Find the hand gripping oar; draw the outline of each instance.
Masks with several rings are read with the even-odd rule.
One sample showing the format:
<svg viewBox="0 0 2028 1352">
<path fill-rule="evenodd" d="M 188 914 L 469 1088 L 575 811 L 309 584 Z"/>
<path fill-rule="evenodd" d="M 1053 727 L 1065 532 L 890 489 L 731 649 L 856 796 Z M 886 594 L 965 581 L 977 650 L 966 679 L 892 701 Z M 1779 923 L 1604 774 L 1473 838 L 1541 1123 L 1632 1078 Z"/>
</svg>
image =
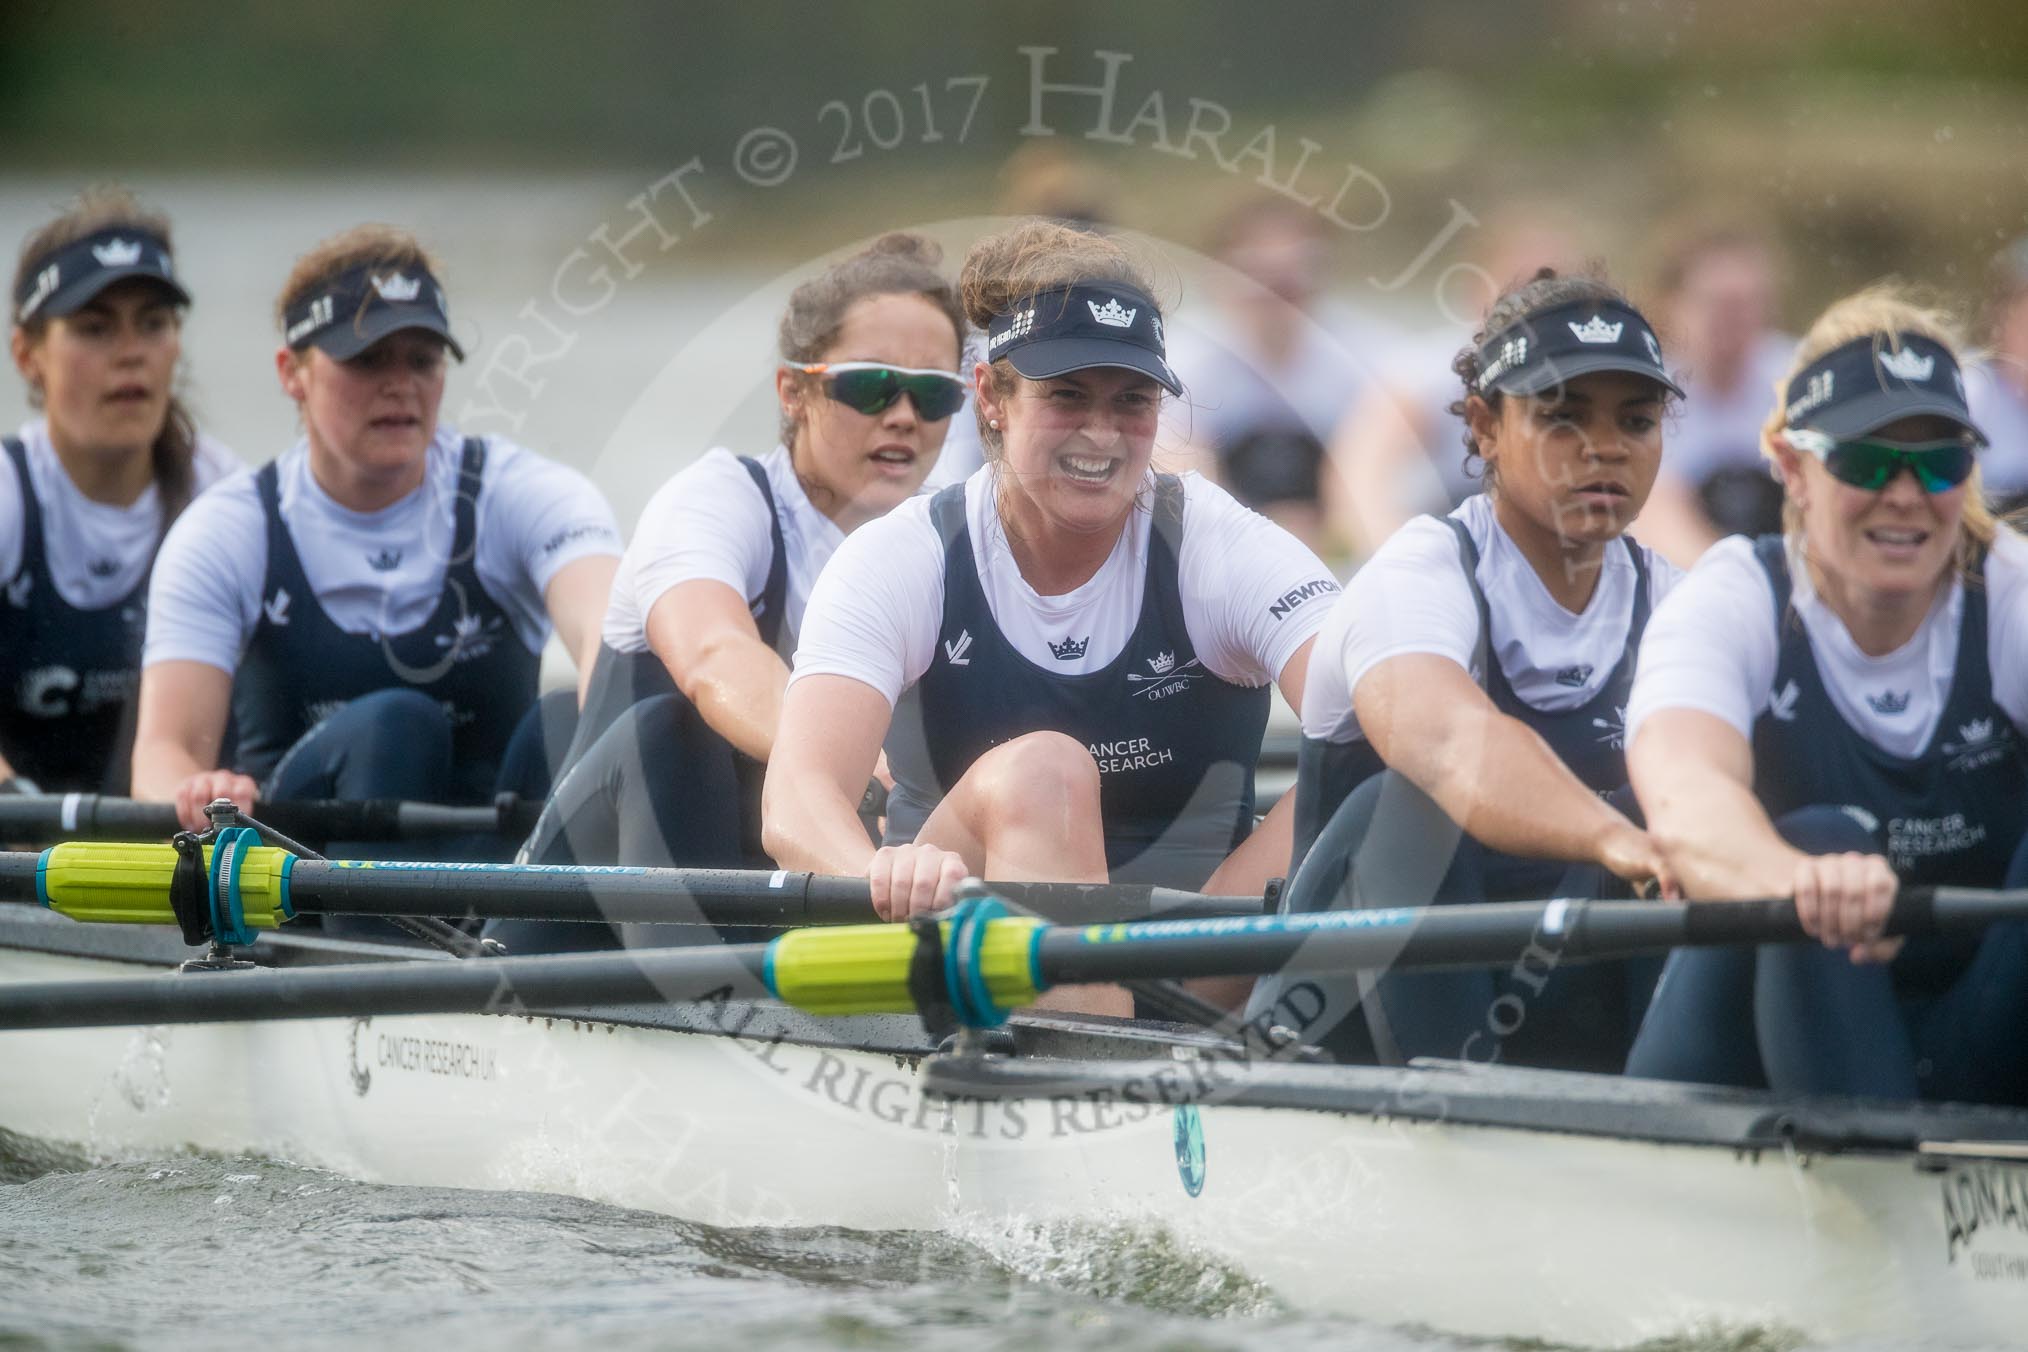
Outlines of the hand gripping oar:
<svg viewBox="0 0 2028 1352">
<path fill-rule="evenodd" d="M 516 840 L 532 832 L 542 804 L 503 793 L 491 805 L 457 806 L 396 800 L 314 800 L 261 802 L 260 821 L 292 837 L 320 842 L 418 840 L 467 835 L 496 835 Z M 165 839 L 181 829 L 174 805 L 92 794 L 0 796 L 0 841 L 30 843 L 63 839 Z"/>
<path fill-rule="evenodd" d="M 301 859 L 280 848 L 255 846 L 237 854 L 234 867 L 207 899 L 223 930 L 272 929 L 306 915 L 420 916 L 594 922 L 688 923 L 782 927 L 874 921 L 866 879 L 777 871 Z M 68 842 L 36 854 L 0 854 L 0 900 L 38 903 L 83 922 L 177 923 L 170 896 L 178 856 L 168 845 Z M 1259 915 L 1270 903 L 1265 897 L 1214 897 L 1142 884 L 990 883 L 991 889 L 1052 920 L 1074 922 L 1158 916 Z"/>
<path fill-rule="evenodd" d="M 1565 957 L 1618 958 L 1685 945 L 1792 941 L 1805 937 L 1790 901 L 1682 904 L 1567 900 L 1122 923 L 1067 928 L 1005 914 L 990 900 L 969 900 L 935 928 L 940 951 L 934 992 L 922 990 L 918 935 L 902 924 L 794 930 L 764 945 L 710 946 L 451 963 L 393 962 L 302 970 L 217 971 L 127 979 L 0 984 L 0 1030 L 434 1013 L 518 1012 L 524 1009 L 724 1000 L 750 980 L 789 1004 L 816 1014 L 905 1012 L 939 999 L 967 1026 L 990 1027 L 1052 986 L 1158 977 L 1256 975 L 1281 969 L 1340 970 L 1374 964 L 1408 967 L 1496 965 L 1535 942 L 1555 941 Z M 1898 897 L 1887 932 L 1910 934 L 2028 917 L 2028 891 L 1908 888 Z"/>
</svg>

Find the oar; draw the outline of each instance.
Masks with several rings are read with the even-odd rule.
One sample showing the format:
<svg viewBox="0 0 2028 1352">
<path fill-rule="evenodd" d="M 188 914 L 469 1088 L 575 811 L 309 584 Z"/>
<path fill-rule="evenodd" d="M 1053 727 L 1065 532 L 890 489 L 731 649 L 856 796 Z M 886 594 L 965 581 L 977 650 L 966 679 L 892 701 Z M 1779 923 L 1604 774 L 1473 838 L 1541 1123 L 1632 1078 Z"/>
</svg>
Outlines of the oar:
<svg viewBox="0 0 2028 1352">
<path fill-rule="evenodd" d="M 991 917 L 975 908 L 937 926 L 943 955 L 932 964 L 917 963 L 919 937 L 906 925 L 797 930 L 764 944 L 453 962 L 397 962 L 307 970 L 203 972 L 127 979 L 0 985 L 0 1030 L 404 1014 L 495 1012 L 650 1002 L 699 1002 L 765 992 L 814 1014 L 914 1010 L 925 970 L 969 1023 L 990 1023 L 1054 985 L 1165 977 L 1257 975 L 1273 971 L 1496 965 L 1538 946 L 1564 958 L 1616 958 L 1686 945 L 1791 941 L 1805 936 L 1788 901 L 1684 904 L 1560 900 L 1056 927 L 1027 917 Z M 2028 893 L 1911 888 L 1899 897 L 1888 929 L 1894 934 L 1971 927 L 2028 916 Z"/>
<path fill-rule="evenodd" d="M 790 871 L 381 861 L 327 861 L 295 857 L 277 848 L 255 845 L 240 856 L 220 915 L 228 928 L 273 929 L 301 915 L 347 915 L 609 922 L 681 923 L 778 927 L 864 923 L 875 920 L 866 880 Z M 178 856 L 169 845 L 67 842 L 38 854 L 0 853 L 0 900 L 39 903 L 80 921 L 179 924 L 169 893 Z M 1192 917 L 1263 913 L 1264 897 L 1215 897 L 1149 885 L 1007 882 L 988 885 L 998 894 L 1052 920 L 1071 922 L 1164 916 Z"/>
<path fill-rule="evenodd" d="M 487 806 L 454 806 L 398 800 L 310 800 L 261 802 L 260 820 L 289 836 L 319 841 L 374 841 L 417 840 L 466 835 L 497 835 L 509 838 L 525 837 L 533 828 L 542 804 L 503 794 Z M 62 839 L 165 839 L 181 828 L 173 805 L 105 795 L 74 793 L 57 795 L 0 796 L 0 841 L 28 843 Z"/>
</svg>

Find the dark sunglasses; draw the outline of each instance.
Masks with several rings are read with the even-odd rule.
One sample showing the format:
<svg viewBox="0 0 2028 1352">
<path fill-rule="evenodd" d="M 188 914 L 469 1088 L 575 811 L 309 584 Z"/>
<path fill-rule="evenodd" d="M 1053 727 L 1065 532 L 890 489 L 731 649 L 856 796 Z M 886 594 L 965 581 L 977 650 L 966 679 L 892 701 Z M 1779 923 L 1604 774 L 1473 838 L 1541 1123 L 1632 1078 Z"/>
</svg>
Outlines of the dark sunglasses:
<svg viewBox="0 0 2028 1352">
<path fill-rule="evenodd" d="M 845 362 L 841 363 L 787 364 L 789 368 L 806 374 L 824 376 L 822 387 L 829 398 L 864 415 L 878 414 L 892 405 L 905 394 L 912 398 L 919 417 L 932 422 L 949 418 L 963 406 L 968 388 L 960 377 L 949 371 L 898 367 L 872 362 Z"/>
<path fill-rule="evenodd" d="M 1834 440 L 1826 434 L 1807 429 L 1791 429 L 1786 436 L 1796 448 L 1818 456 L 1834 478 L 1865 491 L 1881 491 L 1898 476 L 1904 466 L 1911 470 L 1925 493 L 1940 493 L 1959 486 L 1970 476 L 1975 463 L 1975 445 L 1963 438 L 1911 443 L 1873 439 Z"/>
</svg>

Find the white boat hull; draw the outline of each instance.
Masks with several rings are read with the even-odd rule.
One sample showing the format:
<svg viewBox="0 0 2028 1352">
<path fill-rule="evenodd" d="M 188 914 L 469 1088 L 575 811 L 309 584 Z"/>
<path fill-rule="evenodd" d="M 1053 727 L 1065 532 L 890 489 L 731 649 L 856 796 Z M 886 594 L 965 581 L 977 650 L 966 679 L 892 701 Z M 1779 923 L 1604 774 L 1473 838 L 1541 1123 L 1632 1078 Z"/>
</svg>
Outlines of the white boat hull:
<svg viewBox="0 0 2028 1352">
<path fill-rule="evenodd" d="M 2028 1163 L 1995 1159 L 1921 1160 L 1911 1152 L 1797 1155 L 1338 1112 L 1209 1103 L 1198 1109 L 1105 1101 L 1107 1096 L 949 1101 L 922 1095 L 922 1065 L 913 1058 L 556 1018 L 469 1015 L 0 1034 L 0 1128 L 112 1155 L 192 1149 L 279 1157 L 373 1182 L 549 1192 L 636 1207 L 713 1225 L 948 1231 L 1009 1255 L 1068 1226 L 1157 1227 L 1300 1308 L 1463 1334 L 1613 1346 L 1715 1325 L 1787 1327 L 1818 1338 L 1863 1335 L 1959 1344 L 2028 1342 Z M 126 965 L 0 948 L 0 982 L 130 974 Z M 1201 1128 L 1201 1155 L 1184 1150 L 1191 1113 Z"/>
</svg>

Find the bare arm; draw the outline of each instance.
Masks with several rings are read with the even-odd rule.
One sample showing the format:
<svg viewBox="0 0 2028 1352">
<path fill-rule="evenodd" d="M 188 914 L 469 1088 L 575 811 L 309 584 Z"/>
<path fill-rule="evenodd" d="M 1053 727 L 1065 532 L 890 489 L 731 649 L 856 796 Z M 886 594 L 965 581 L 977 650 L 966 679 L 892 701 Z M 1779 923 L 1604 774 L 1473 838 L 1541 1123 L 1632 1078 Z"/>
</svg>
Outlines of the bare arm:
<svg viewBox="0 0 2028 1352">
<path fill-rule="evenodd" d="M 609 555 L 592 555 L 573 560 L 553 576 L 544 591 L 545 608 L 560 641 L 572 658 L 578 674 L 578 694 L 581 703 L 599 650 L 603 620 L 619 559 Z"/>
<path fill-rule="evenodd" d="M 139 693 L 138 721 L 132 760 L 132 792 L 136 798 L 174 802 L 183 823 L 196 830 L 204 825 L 203 806 L 216 797 L 230 797 L 245 811 L 255 806 L 256 784 L 245 775 L 217 768 L 217 757 L 229 714 L 233 677 L 221 669 L 204 662 L 182 660 L 157 663 L 144 668 Z"/>
<path fill-rule="evenodd" d="M 673 586 L 653 603 L 646 622 L 647 640 L 679 688 L 713 729 L 744 753 L 762 762 L 772 758 L 789 672 L 780 656 L 762 641 L 748 605 L 733 588 L 716 580 L 698 579 Z"/>
<path fill-rule="evenodd" d="M 1386 763 L 1421 788 L 1471 837 L 1492 849 L 1533 858 L 1594 861 L 1632 882 L 1660 876 L 1661 858 L 1646 835 L 1577 778 L 1533 729 L 1498 710 L 1469 674 L 1454 661 L 1431 654 L 1405 654 L 1383 661 L 1360 680 L 1353 697 L 1360 728 Z"/>
<path fill-rule="evenodd" d="M 1877 942 L 1898 883 L 1884 858 L 1876 854 L 1809 855 L 1783 842 L 1752 790 L 1752 746 L 1737 729 L 1716 716 L 1694 709 L 1664 709 L 1646 719 L 1628 752 L 1631 776 L 1654 837 L 1685 897 L 1715 900 L 1794 896 L 1805 929 L 1831 946 L 1848 949 L 1855 961 L 1885 960 L 1898 951 L 1899 941 Z"/>
<path fill-rule="evenodd" d="M 1215 870 L 1202 889 L 1210 895 L 1249 895 L 1263 891 L 1268 879 L 1288 874 L 1293 845 L 1294 793 L 1286 794 L 1273 806 L 1246 840 Z M 1307 670 L 1315 645 L 1314 636 L 1302 644 L 1284 666 L 1276 685 L 1292 708 L 1301 710 Z"/>
<path fill-rule="evenodd" d="M 783 701 L 763 794 L 763 838 L 767 852 L 783 867 L 837 875 L 864 875 L 875 852 L 856 809 L 891 721 L 892 713 L 882 693 L 859 681 L 838 675 L 811 675 L 789 687 Z"/>
</svg>

